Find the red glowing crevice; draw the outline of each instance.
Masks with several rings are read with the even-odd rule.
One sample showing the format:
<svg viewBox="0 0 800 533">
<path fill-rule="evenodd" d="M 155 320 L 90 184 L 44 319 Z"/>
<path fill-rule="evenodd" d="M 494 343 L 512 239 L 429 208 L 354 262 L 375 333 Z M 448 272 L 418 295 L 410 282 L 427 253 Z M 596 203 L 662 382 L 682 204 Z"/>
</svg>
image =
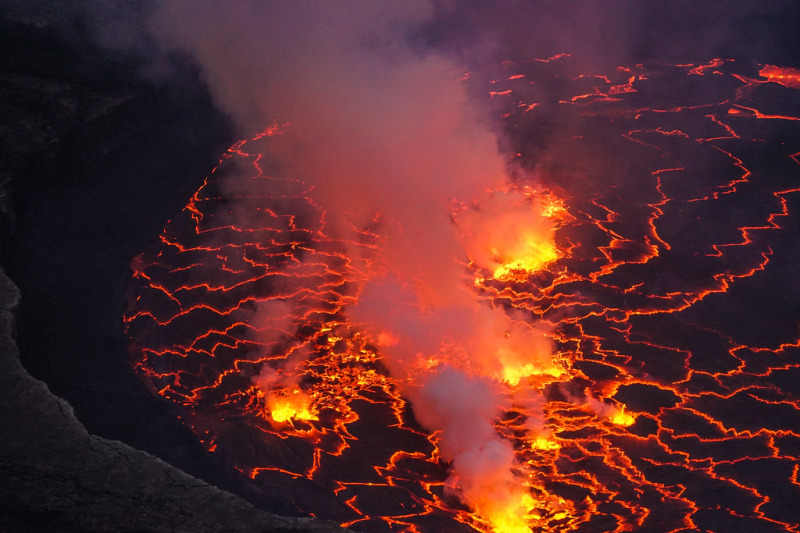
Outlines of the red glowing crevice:
<svg viewBox="0 0 800 533">
<path fill-rule="evenodd" d="M 710 531 L 715 520 L 743 529 L 798 532 L 800 517 L 785 502 L 800 496 L 797 455 L 800 444 L 800 402 L 795 384 L 800 377 L 800 342 L 797 329 L 767 336 L 751 330 L 745 306 L 767 290 L 785 263 L 786 242 L 793 238 L 800 150 L 769 128 L 797 128 L 792 111 L 766 113 L 755 98 L 764 89 L 792 92 L 800 87 L 798 69 L 762 66 L 759 81 L 741 73 L 734 60 L 715 59 L 701 65 L 619 67 L 615 72 L 570 75 L 572 56 L 563 53 L 547 59 L 503 62 L 486 84 L 487 103 L 509 130 L 526 141 L 512 147 L 515 162 L 534 168 L 539 183 L 514 183 L 508 190 L 547 200 L 539 206 L 553 226 L 553 253 L 530 259 L 533 267 L 499 249 L 485 250 L 495 269 L 472 257 L 461 258 L 476 297 L 493 310 L 505 310 L 518 322 L 545 325 L 556 350 L 551 364 L 502 387 L 515 401 L 494 423 L 497 434 L 513 445 L 515 474 L 529 503 L 522 531 Z M 490 531 L 499 524 L 452 496 L 439 434 L 426 432 L 417 422 L 404 394 L 409 380 L 390 375 L 380 346 L 349 319 L 365 282 L 383 271 L 381 218 L 334 237 L 328 215 L 304 182 L 265 175 L 261 162 L 274 135 L 291 135 L 291 124 L 271 125 L 253 139 L 236 143 L 151 248 L 135 259 L 126 316 L 134 367 L 154 391 L 178 405 L 186 422 L 208 447 L 260 487 L 290 482 L 328 496 L 325 504 L 295 500 L 296 511 L 332 519 L 356 531 Z M 275 397 L 296 401 L 289 407 L 309 414 L 278 419 L 270 406 Z M 489 209 L 452 204 L 452 223 L 464 225 L 472 214 Z M 726 81 L 708 95 L 682 93 L 684 84 Z M 444 348 L 425 355 L 431 368 L 456 358 Z M 674 84 L 677 89 L 668 106 L 656 97 Z M 755 474 L 765 464 L 780 474 L 767 480 Z M 545 100 L 534 86 L 551 87 L 558 97 Z M 463 82 L 480 83 L 480 74 L 471 73 Z M 538 128 L 557 122 L 545 136 Z"/>
</svg>

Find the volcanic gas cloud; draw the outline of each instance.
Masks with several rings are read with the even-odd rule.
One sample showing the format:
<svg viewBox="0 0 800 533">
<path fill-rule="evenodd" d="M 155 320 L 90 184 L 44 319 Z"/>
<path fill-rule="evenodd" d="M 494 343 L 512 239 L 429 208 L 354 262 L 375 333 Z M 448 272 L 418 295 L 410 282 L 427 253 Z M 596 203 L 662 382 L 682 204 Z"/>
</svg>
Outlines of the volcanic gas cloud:
<svg viewBox="0 0 800 533">
<path fill-rule="evenodd" d="M 572 531 L 687 530 L 734 516 L 791 532 L 798 519 L 773 503 L 780 498 L 753 479 L 742 458 L 767 460 L 789 491 L 797 492 L 797 464 L 792 455 L 800 440 L 790 423 L 775 422 L 761 428 L 730 418 L 730 400 L 800 421 L 798 405 L 782 385 L 753 385 L 751 379 L 795 371 L 796 334 L 772 342 L 739 337 L 710 318 L 728 305 L 715 301 L 768 268 L 774 250 L 763 235 L 780 232 L 793 188 L 781 176 L 797 175 L 798 149 L 753 125 L 771 121 L 794 125 L 797 113 L 764 111 L 758 96 L 766 90 L 796 91 L 796 70 L 767 65 L 749 71 L 732 61 L 588 71 L 569 55 L 498 63 L 490 74 L 469 75 L 449 56 L 422 51 L 406 33 L 432 16 L 427 4 L 371 5 L 296 4 L 255 9 L 249 4 L 171 2 L 157 5 L 150 19 L 151 36 L 165 48 L 189 54 L 199 64 L 219 107 L 230 114 L 246 138 L 229 149 L 217 168 L 153 246 L 133 261 L 134 279 L 126 320 L 136 367 L 157 392 L 184 407 L 185 420 L 205 443 L 292 511 L 312 513 L 363 531 Z M 722 221 L 740 193 L 755 186 L 747 157 L 759 141 L 777 149 L 778 171 L 758 190 L 765 202 L 736 222 L 694 226 L 706 216 Z M 737 494 L 729 509 L 693 488 L 725 487 Z M 677 104 L 656 105 L 666 87 Z M 774 359 L 767 365 L 755 361 L 765 352 Z"/>
<path fill-rule="evenodd" d="M 443 57 L 412 53 L 392 24 L 419 22 L 427 15 L 425 6 L 368 8 L 368 15 L 320 5 L 254 12 L 213 5 L 198 10 L 188 4 L 170 3 L 163 6 L 154 31 L 170 44 L 190 51 L 202 66 L 219 104 L 246 129 L 273 117 L 285 124 L 275 142 L 265 145 L 264 166 L 309 184 L 308 197 L 325 215 L 315 231 L 335 239 L 361 282 L 341 295 L 352 300 L 338 312 L 374 342 L 387 368 L 424 427 L 435 434 L 441 457 L 451 465 L 453 492 L 490 521 L 508 527 L 523 527 L 528 498 L 511 443 L 497 434 L 493 420 L 512 407 L 513 387 L 528 375 L 558 375 L 546 326 L 527 313 L 516 315 L 480 296 L 475 285 L 487 276 L 498 279 L 522 278 L 557 258 L 552 227 L 535 192 L 508 184 L 507 161 L 498 154 L 497 141 L 475 108 L 471 108 L 458 66 Z M 289 393 L 282 392 L 310 352 L 295 351 L 277 368 L 265 363 L 254 382 L 264 395 L 274 421 L 311 417 L 306 396 L 292 382 Z M 252 315 L 242 319 L 264 345 L 269 332 L 298 333 L 280 318 L 307 312 L 303 297 L 264 301 L 254 296 Z M 274 186 L 262 193 L 263 184 L 238 180 L 225 214 L 209 213 L 234 228 L 261 228 L 239 201 L 281 194 Z M 320 289 L 301 275 L 286 275 L 293 294 Z M 376 236 L 367 256 L 353 243 L 368 229 Z M 278 220 L 296 213 L 264 204 Z M 296 257 L 300 270 L 315 266 L 309 257 Z M 223 32 L 234 59 L 215 36 Z M 293 415 L 289 406 L 293 402 L 301 406 Z M 226 290 L 224 283 L 209 290 Z M 264 361 L 269 353 L 254 356 Z"/>
</svg>

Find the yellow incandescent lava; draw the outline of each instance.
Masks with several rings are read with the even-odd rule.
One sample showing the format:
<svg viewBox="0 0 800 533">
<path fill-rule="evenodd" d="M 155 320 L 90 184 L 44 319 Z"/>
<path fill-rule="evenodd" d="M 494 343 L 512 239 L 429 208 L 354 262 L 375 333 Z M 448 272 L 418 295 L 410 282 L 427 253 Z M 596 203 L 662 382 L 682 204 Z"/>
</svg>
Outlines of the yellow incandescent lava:
<svg viewBox="0 0 800 533">
<path fill-rule="evenodd" d="M 524 281 L 530 274 L 542 269 L 559 258 L 559 252 L 555 245 L 553 232 L 555 221 L 566 217 L 566 209 L 560 200 L 548 194 L 540 194 L 526 190 L 526 197 L 536 200 L 532 204 L 532 209 L 523 216 L 508 219 L 503 222 L 518 232 L 511 240 L 499 243 L 501 247 L 492 249 L 492 254 L 496 259 L 498 264 L 491 275 L 497 281 Z"/>
<path fill-rule="evenodd" d="M 624 407 L 610 417 L 611 422 L 616 425 L 623 426 L 627 427 L 632 425 L 635 421 L 635 417 L 625 412 Z"/>
<path fill-rule="evenodd" d="M 488 272 L 477 277 L 475 282 L 478 286 L 488 279 L 503 282 L 524 282 L 534 273 L 544 269 L 559 258 L 559 252 L 555 242 L 555 232 L 558 222 L 567 219 L 567 212 L 562 203 L 548 194 L 538 193 L 534 191 L 517 191 L 495 192 L 489 199 L 476 203 L 476 209 L 465 209 L 457 213 L 456 218 L 461 236 L 471 264 L 478 267 L 481 272 Z"/>
<path fill-rule="evenodd" d="M 506 506 L 501 508 L 486 509 L 483 514 L 489 521 L 495 533 L 531 533 L 531 529 L 527 520 L 536 516 L 530 516 L 535 506 L 535 500 L 528 494 L 521 494 Z"/>
<path fill-rule="evenodd" d="M 542 436 L 534 438 L 531 443 L 532 449 L 543 450 L 556 450 L 560 449 L 561 445 L 553 439 Z"/>
<path fill-rule="evenodd" d="M 298 388 L 286 394 L 278 396 L 272 396 L 268 402 L 268 410 L 273 421 L 281 423 L 289 422 L 292 420 L 318 420 L 318 416 L 311 407 L 311 399 Z"/>
<path fill-rule="evenodd" d="M 560 377 L 565 371 L 558 367 L 554 366 L 542 367 L 532 363 L 528 363 L 521 366 L 503 366 L 503 381 L 512 386 L 517 386 L 523 378 L 535 376 L 549 376 L 555 378 Z"/>
<path fill-rule="evenodd" d="M 558 252 L 554 244 L 533 235 L 524 238 L 515 254 L 516 258 L 502 263 L 493 270 L 492 277 L 499 281 L 524 281 L 532 273 L 543 268 L 548 264 L 558 259 Z"/>
</svg>

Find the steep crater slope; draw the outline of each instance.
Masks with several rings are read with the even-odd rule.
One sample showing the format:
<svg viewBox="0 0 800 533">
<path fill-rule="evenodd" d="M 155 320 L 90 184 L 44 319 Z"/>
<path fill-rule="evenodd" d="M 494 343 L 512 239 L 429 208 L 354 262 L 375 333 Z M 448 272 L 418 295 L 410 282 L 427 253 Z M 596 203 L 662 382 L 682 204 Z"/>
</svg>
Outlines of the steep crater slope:
<svg viewBox="0 0 800 533">
<path fill-rule="evenodd" d="M 126 338 L 120 325 L 130 256 L 146 244 L 195 187 L 229 139 L 228 129 L 192 70 L 176 71 L 159 83 L 142 79 L 138 60 L 96 49 L 79 20 L 60 11 L 32 16 L 8 8 L 0 20 L 0 114 L 0 233 L 3 269 L 0 311 L 3 379 L 0 419 L 8 432 L 0 447 L 2 523 L 13 531 L 170 530 L 207 531 L 339 530 L 329 524 L 272 515 L 213 485 L 244 496 L 272 512 L 283 511 L 203 450 L 166 405 L 149 395 L 127 364 Z"/>
</svg>

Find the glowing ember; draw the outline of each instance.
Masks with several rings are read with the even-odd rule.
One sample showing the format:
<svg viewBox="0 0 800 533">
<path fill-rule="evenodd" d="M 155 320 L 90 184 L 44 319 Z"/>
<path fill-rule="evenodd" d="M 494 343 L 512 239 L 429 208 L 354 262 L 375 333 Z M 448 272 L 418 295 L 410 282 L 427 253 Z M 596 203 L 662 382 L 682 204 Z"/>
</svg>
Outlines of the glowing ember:
<svg viewBox="0 0 800 533">
<path fill-rule="evenodd" d="M 560 444 L 551 439 L 542 437 L 536 437 L 530 444 L 533 449 L 540 450 L 557 450 L 560 448 Z"/>
<path fill-rule="evenodd" d="M 635 423 L 635 417 L 625 412 L 624 407 L 616 413 L 612 415 L 610 419 L 614 424 L 622 426 L 629 426 Z"/>
<path fill-rule="evenodd" d="M 179 405 L 186 421 L 207 445 L 270 494 L 284 495 L 285 485 L 297 488 L 287 505 L 360 531 L 488 531 L 505 532 L 750 530 L 798 531 L 800 409 L 797 400 L 799 346 L 795 302 L 775 293 L 773 308 L 756 310 L 769 316 L 773 329 L 762 332 L 734 319 L 797 266 L 779 252 L 792 247 L 800 151 L 797 140 L 797 110 L 769 108 L 759 97 L 761 90 L 792 92 L 797 88 L 797 70 L 767 66 L 759 73 L 772 84 L 740 74 L 735 61 L 714 60 L 702 65 L 623 67 L 611 73 L 567 76 L 576 66 L 567 55 L 544 60 L 504 63 L 487 84 L 487 103 L 506 122 L 517 178 L 488 194 L 435 205 L 452 207 L 428 233 L 401 228 L 420 240 L 420 250 L 390 247 L 401 225 L 385 213 L 344 231 L 304 182 L 265 175 L 261 162 L 278 129 L 234 146 L 182 213 L 168 223 L 158 243 L 136 258 L 126 320 L 136 369 L 157 393 Z M 438 278 L 425 269 L 445 256 L 421 245 L 440 232 L 452 232 L 459 254 Z M 710 79 L 712 96 L 693 89 Z M 466 82 L 481 83 L 474 72 Z"/>
<path fill-rule="evenodd" d="M 554 242 L 554 227 L 552 222 L 564 209 L 559 203 L 548 198 L 547 202 L 539 197 L 510 192 L 493 194 L 488 201 L 458 215 L 458 222 L 462 229 L 462 239 L 472 262 L 478 266 L 489 270 L 493 279 L 503 282 L 508 281 L 523 282 L 532 274 L 558 259 L 558 251 Z M 480 284 L 485 278 L 479 277 L 475 283 Z"/>
<path fill-rule="evenodd" d="M 557 367 L 542 368 L 532 363 L 526 363 L 520 366 L 508 366 L 504 361 L 501 353 L 500 358 L 500 362 L 503 367 L 502 376 L 504 381 L 513 386 L 519 385 L 520 381 L 524 378 L 534 376 L 548 376 L 556 378 L 561 376 L 566 372 L 562 369 Z"/>
<path fill-rule="evenodd" d="M 536 505 L 535 501 L 527 494 L 513 495 L 503 508 L 497 509 L 494 502 L 486 507 L 478 506 L 477 509 L 478 514 L 487 518 L 491 524 L 491 526 L 496 533 L 529 533 L 531 530 L 528 524 L 530 519 L 529 515 L 534 509 Z"/>
<path fill-rule="evenodd" d="M 759 75 L 765 78 L 772 82 L 778 83 L 787 87 L 796 89 L 800 89 L 800 69 L 784 67 L 784 68 L 771 65 L 766 65 L 759 71 Z"/>
<path fill-rule="evenodd" d="M 267 402 L 267 407 L 271 418 L 276 422 L 288 422 L 292 420 L 302 420 L 306 421 L 315 420 L 319 420 L 318 415 L 312 412 L 310 404 L 311 399 L 299 390 L 294 390 L 283 395 L 274 395 L 269 398 Z"/>
</svg>

